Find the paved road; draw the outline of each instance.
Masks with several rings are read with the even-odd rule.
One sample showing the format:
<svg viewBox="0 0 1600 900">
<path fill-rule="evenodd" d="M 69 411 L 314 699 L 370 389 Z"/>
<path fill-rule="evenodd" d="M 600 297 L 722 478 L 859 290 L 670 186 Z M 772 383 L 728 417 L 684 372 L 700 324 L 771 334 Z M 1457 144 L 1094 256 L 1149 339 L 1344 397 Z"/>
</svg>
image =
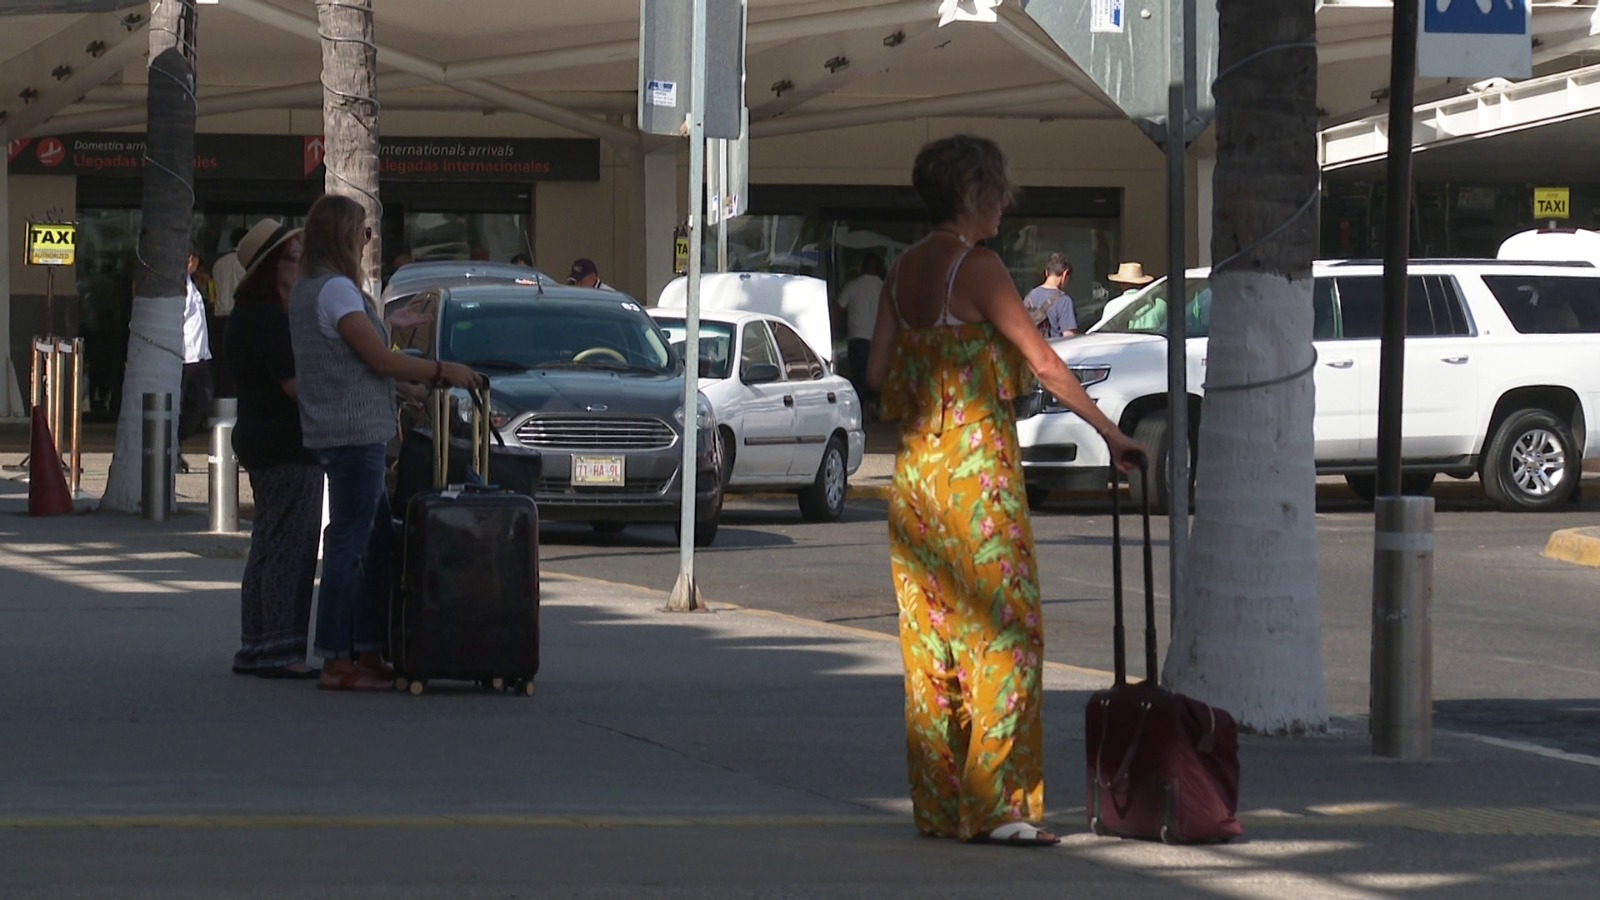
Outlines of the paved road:
<svg viewBox="0 0 1600 900">
<path fill-rule="evenodd" d="M 1594 524 L 1600 502 L 1549 515 L 1512 515 L 1492 511 L 1480 498 L 1439 500 L 1434 604 L 1436 726 L 1600 757 L 1600 667 L 1593 648 L 1600 644 L 1600 572 L 1544 559 L 1539 554 L 1552 530 Z M 842 522 L 830 525 L 803 524 L 790 500 L 740 500 L 728 504 L 716 546 L 697 555 L 697 578 L 708 601 L 722 600 L 886 632 L 894 629 L 894 603 L 887 562 L 884 503 L 852 501 Z M 1041 565 L 1050 659 L 1109 670 L 1110 579 L 1108 506 L 1085 500 L 1054 503 L 1034 519 Z M 1339 715 L 1364 715 L 1368 698 L 1372 541 L 1372 515 L 1352 501 L 1325 500 L 1319 513 L 1319 581 L 1330 706 Z M 675 579 L 679 555 L 670 528 L 638 526 L 618 537 L 593 535 L 586 527 L 562 524 L 543 529 L 546 570 L 615 580 L 666 590 Z M 1157 540 L 1157 602 L 1163 642 L 1166 618 L 1165 518 L 1153 523 Z"/>
</svg>

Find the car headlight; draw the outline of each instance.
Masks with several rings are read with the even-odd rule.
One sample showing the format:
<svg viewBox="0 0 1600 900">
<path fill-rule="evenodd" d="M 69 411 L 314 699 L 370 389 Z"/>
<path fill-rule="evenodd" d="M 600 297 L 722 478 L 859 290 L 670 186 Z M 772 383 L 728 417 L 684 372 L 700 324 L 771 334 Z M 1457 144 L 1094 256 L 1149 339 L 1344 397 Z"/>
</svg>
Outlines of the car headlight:
<svg viewBox="0 0 1600 900">
<path fill-rule="evenodd" d="M 1082 386 L 1087 387 L 1108 380 L 1111 369 L 1110 365 L 1077 365 L 1068 367 L 1070 372 L 1076 377 Z"/>
<path fill-rule="evenodd" d="M 1014 403 L 1017 419 L 1022 420 L 1040 414 L 1071 412 L 1056 397 L 1035 381 L 1031 393 L 1017 399 Z M 1070 372 L 1076 377 L 1082 386 L 1086 387 L 1106 381 L 1112 368 L 1108 365 L 1077 365 L 1068 367 Z"/>
<path fill-rule="evenodd" d="M 699 431 L 715 426 L 716 418 L 712 405 L 703 393 L 697 392 L 697 407 L 696 426 Z M 674 417 L 681 427 L 685 422 L 685 408 L 681 404 L 674 412 Z"/>
<path fill-rule="evenodd" d="M 470 396 L 463 389 L 453 389 L 451 396 L 451 405 L 457 425 L 463 430 L 470 426 L 473 406 Z M 492 428 L 497 431 L 501 429 L 516 415 L 516 411 L 492 399 L 489 406 L 489 418 Z"/>
</svg>

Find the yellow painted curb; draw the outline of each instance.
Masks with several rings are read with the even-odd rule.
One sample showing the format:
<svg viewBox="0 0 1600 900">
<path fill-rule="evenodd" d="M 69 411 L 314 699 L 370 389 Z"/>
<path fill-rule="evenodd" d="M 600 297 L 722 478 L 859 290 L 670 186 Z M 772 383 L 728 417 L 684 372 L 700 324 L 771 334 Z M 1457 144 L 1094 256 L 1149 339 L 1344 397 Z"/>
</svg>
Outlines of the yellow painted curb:
<svg viewBox="0 0 1600 900">
<path fill-rule="evenodd" d="M 1600 537 L 1593 534 L 1596 529 L 1588 528 L 1575 528 L 1556 531 L 1550 536 L 1543 554 L 1546 558 L 1591 567 L 1600 567 Z"/>
</svg>

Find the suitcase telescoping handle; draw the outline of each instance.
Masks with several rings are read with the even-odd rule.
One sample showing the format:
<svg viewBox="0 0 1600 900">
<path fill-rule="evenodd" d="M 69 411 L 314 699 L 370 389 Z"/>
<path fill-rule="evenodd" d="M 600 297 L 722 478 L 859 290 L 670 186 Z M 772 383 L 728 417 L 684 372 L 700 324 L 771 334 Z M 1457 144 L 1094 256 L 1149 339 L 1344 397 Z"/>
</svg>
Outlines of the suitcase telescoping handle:
<svg viewBox="0 0 1600 900">
<path fill-rule="evenodd" d="M 486 484 L 488 479 L 489 448 L 492 425 L 489 414 L 490 398 L 487 378 L 479 386 L 468 389 L 472 408 L 470 416 L 471 434 L 471 465 L 478 478 Z M 429 399 L 434 445 L 434 474 L 433 485 L 435 489 L 443 490 L 448 483 L 450 439 L 450 400 L 451 392 L 449 388 L 435 388 L 430 391 Z"/>
<path fill-rule="evenodd" d="M 1144 633 L 1146 682 L 1158 684 L 1157 642 L 1154 622 L 1155 618 L 1153 579 L 1153 559 L 1151 534 L 1150 491 L 1148 460 L 1141 457 L 1137 467 L 1142 486 L 1140 508 L 1143 537 L 1142 556 L 1143 568 L 1145 629 Z M 1115 685 L 1126 684 L 1126 663 L 1121 521 L 1121 495 L 1119 479 L 1113 478 L 1110 490 L 1113 509 L 1113 527 L 1114 669 Z"/>
</svg>

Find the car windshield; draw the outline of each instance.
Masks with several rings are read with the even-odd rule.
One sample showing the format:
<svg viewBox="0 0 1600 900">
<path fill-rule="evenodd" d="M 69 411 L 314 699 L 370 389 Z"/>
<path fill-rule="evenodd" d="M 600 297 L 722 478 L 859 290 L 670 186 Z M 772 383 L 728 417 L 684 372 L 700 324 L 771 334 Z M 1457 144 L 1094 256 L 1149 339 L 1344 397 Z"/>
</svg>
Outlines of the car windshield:
<svg viewBox="0 0 1600 900">
<path fill-rule="evenodd" d="M 1123 298 L 1113 298 L 1106 307 L 1113 310 L 1095 331 L 1102 333 L 1137 333 L 1166 334 L 1168 321 L 1167 297 L 1168 283 L 1164 279 L 1151 285 L 1124 302 Z M 1208 278 L 1191 276 L 1186 279 L 1187 304 L 1186 332 L 1188 337 L 1203 337 L 1208 336 L 1212 295 Z"/>
<path fill-rule="evenodd" d="M 701 320 L 699 342 L 700 378 L 727 379 L 732 373 L 732 356 L 730 350 L 732 342 L 732 327 L 726 323 Z M 657 322 L 666 334 L 676 355 L 683 357 L 687 334 L 685 320 L 681 318 L 658 317 Z"/>
<path fill-rule="evenodd" d="M 588 368 L 652 374 L 668 374 L 676 370 L 675 358 L 669 350 L 664 335 L 638 305 L 625 298 L 619 301 L 541 302 L 458 299 L 446 306 L 441 357 L 481 368 L 513 370 L 564 368 Z"/>
</svg>

